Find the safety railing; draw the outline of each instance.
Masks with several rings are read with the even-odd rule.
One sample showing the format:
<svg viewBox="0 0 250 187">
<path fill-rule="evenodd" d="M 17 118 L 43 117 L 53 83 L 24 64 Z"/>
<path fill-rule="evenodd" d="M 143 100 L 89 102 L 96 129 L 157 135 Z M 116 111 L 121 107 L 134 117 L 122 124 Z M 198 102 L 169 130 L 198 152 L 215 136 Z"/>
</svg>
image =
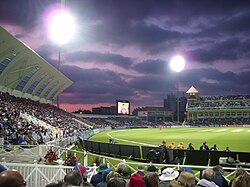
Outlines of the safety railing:
<svg viewBox="0 0 250 187">
<path fill-rule="evenodd" d="M 50 183 L 55 182 L 62 180 L 66 174 L 67 173 L 73 170 L 73 166 L 55 165 L 36 164 L 38 163 L 31 164 L 13 163 L 6 163 L 2 162 L 1 164 L 7 168 L 8 169 L 14 169 L 20 172 L 24 178 L 26 182 L 28 187 L 43 187 Z M 93 169 L 92 168 L 91 172 L 95 170 Z"/>
<path fill-rule="evenodd" d="M 49 142 L 47 144 L 37 145 L 8 145 L 8 148 L 4 145 L 0 146 L 0 159 L 4 159 L 5 162 L 19 162 L 24 163 L 22 162 L 33 163 L 35 159 L 36 160 L 38 161 L 43 159 L 46 154 L 49 150 L 49 149 L 53 149 L 53 151 L 55 151 L 60 155 L 64 152 L 68 150 L 67 146 L 76 142 L 77 138 L 75 135 L 74 137 L 70 137 Z"/>
<path fill-rule="evenodd" d="M 72 166 L 57 165 L 53 165 L 39 164 L 36 162 L 32 164 L 31 163 L 27 164 L 19 163 L 9 163 L 3 161 L 1 164 L 9 169 L 13 169 L 17 170 L 22 174 L 24 178 L 27 183 L 27 186 L 31 187 L 35 186 L 38 187 L 43 187 L 50 183 L 60 181 L 58 180 L 63 180 L 64 176 L 69 172 L 73 170 Z M 152 163 L 133 162 L 111 157 L 96 155 L 98 154 L 88 153 L 84 152 L 85 156 L 84 165 L 87 166 L 89 156 L 99 157 L 102 159 L 102 163 L 107 163 L 111 169 L 116 170 L 116 167 L 119 162 L 124 162 L 130 167 L 132 172 L 135 172 L 135 167 L 140 164 L 146 167 L 152 164 Z M 168 164 L 154 164 L 156 167 L 161 168 L 164 166 L 171 167 L 176 170 L 180 170 L 182 166 L 183 167 L 187 167 L 192 169 L 195 173 L 196 179 L 199 180 L 200 172 L 198 171 L 208 168 L 212 168 L 208 166 L 183 165 L 179 164 L 180 165 Z M 222 168 L 226 171 L 224 176 L 228 182 L 230 179 L 237 168 L 224 167 Z M 92 175 L 96 173 L 97 166 L 95 165 L 89 167 L 88 174 L 88 181 L 90 181 Z M 250 171 L 250 168 L 245 168 L 245 170 Z"/>
</svg>

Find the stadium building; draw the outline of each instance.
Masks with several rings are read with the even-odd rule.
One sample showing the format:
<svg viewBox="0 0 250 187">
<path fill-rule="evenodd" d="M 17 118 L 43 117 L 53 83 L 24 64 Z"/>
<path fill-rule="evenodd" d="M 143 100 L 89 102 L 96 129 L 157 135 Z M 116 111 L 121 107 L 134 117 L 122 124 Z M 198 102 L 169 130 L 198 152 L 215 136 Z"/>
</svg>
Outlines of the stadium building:
<svg viewBox="0 0 250 187">
<path fill-rule="evenodd" d="M 235 125 L 250 124 L 250 95 L 229 95 L 207 96 L 200 96 L 198 91 L 193 86 L 186 92 L 187 96 L 187 103 L 186 107 L 187 113 L 187 121 L 197 125 L 206 123 L 209 125 L 216 125 L 214 124 L 223 125 Z"/>
<path fill-rule="evenodd" d="M 102 107 L 98 107 L 92 108 L 92 114 L 109 115 L 116 115 L 117 113 L 116 106 L 112 106 L 108 107 L 100 106 Z"/>
<path fill-rule="evenodd" d="M 60 93 L 72 84 L 72 81 L 65 76 L 52 66 L 39 55 L 23 43 L 18 40 L 8 32 L 0 26 L 0 88 L 0 92 L 6 92 L 12 95 L 17 97 L 29 99 L 43 103 L 52 103 L 57 97 Z"/>
<path fill-rule="evenodd" d="M 169 121 L 173 121 L 173 112 L 163 107 L 140 107 L 142 108 L 137 108 L 133 111 L 133 115 L 137 116 L 147 121 L 154 122 Z"/>
<path fill-rule="evenodd" d="M 179 96 L 179 103 L 176 94 L 169 94 L 165 100 L 164 98 L 164 108 L 173 112 L 173 121 L 177 121 L 178 119 L 177 114 L 178 116 L 177 108 L 177 104 L 179 104 L 179 118 L 180 122 L 183 122 L 185 120 L 186 114 L 186 108 L 187 100 L 185 96 L 185 94 L 184 92 L 180 98 Z"/>
</svg>

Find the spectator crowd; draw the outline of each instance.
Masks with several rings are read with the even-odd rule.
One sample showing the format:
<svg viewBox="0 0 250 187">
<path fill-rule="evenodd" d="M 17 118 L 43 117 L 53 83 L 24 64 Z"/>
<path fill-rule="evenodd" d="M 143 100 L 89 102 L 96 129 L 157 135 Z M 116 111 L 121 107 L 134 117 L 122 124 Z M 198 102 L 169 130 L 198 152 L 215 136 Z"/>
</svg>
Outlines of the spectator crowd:
<svg viewBox="0 0 250 187">
<path fill-rule="evenodd" d="M 246 170 L 239 168 L 235 170 L 232 180 L 228 182 L 223 175 L 225 171 L 223 169 L 220 165 L 215 166 L 212 168 L 207 168 L 200 171 L 200 178 L 196 177 L 192 169 L 185 167 L 176 170 L 173 168 L 164 166 L 160 169 L 153 165 L 138 165 L 135 172 L 132 168 L 122 161 L 114 168 L 109 168 L 107 164 L 100 164 L 93 175 L 89 175 L 89 168 L 82 165 L 76 165 L 71 172 L 67 173 L 61 181 L 59 181 L 47 184 L 45 187 L 59 187 L 72 186 L 95 187 L 196 187 L 200 186 L 207 187 L 250 187 L 250 174 Z M 0 165 L 0 187 L 24 187 L 27 183 L 19 172 L 15 170 L 8 170 Z"/>
<path fill-rule="evenodd" d="M 0 137 L 5 144 L 20 144 L 22 145 L 27 144 L 31 145 L 42 144 L 44 143 L 60 137 L 61 138 L 76 135 L 89 129 L 90 128 L 77 120 L 75 116 L 56 107 L 52 105 L 48 104 L 44 104 L 27 99 L 21 98 L 17 98 L 6 93 L 0 92 Z M 21 114 L 32 116 L 32 118 L 36 119 L 37 123 L 28 120 Z"/>
</svg>

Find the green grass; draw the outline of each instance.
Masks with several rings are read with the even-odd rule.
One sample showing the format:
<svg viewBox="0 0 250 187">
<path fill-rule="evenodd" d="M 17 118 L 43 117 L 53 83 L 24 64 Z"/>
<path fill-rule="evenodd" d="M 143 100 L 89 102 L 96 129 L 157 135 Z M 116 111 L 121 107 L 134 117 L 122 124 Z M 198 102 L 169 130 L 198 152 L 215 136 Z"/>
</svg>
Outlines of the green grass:
<svg viewBox="0 0 250 187">
<path fill-rule="evenodd" d="M 140 143 L 148 144 L 158 146 L 163 141 L 161 140 L 166 140 L 168 145 L 174 140 L 176 146 L 181 142 L 183 142 L 186 148 L 191 141 L 195 149 L 199 149 L 203 141 L 207 140 L 207 146 L 212 147 L 215 143 L 221 152 L 228 146 L 231 151 L 242 152 L 250 152 L 250 127 L 209 127 L 204 128 L 168 128 L 160 130 L 159 128 L 141 129 L 131 129 L 115 130 L 107 131 L 97 134 L 89 139 L 93 141 L 108 142 L 109 138 L 108 133 L 115 138 L 122 139 L 120 140 L 115 140 L 115 143 L 123 144 L 136 145 Z"/>
</svg>

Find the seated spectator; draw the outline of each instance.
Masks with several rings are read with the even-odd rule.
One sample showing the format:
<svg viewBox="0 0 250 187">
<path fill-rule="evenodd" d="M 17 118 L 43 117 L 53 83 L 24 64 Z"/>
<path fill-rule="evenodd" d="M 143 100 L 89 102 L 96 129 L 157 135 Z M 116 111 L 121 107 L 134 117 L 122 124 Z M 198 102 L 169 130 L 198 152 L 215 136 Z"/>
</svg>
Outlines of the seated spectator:
<svg viewBox="0 0 250 187">
<path fill-rule="evenodd" d="M 239 174 L 235 177 L 234 178 L 232 182 L 232 187 L 249 187 L 250 185 L 250 174 L 248 173 L 244 170 L 244 172 L 243 173 L 239 172 L 242 174 Z"/>
<path fill-rule="evenodd" d="M 111 172 L 113 171 L 109 168 L 105 170 L 102 172 L 102 182 L 99 183 L 95 186 L 98 187 L 106 187 L 107 185 L 107 175 Z"/>
<path fill-rule="evenodd" d="M 26 140 L 28 142 L 28 144 L 30 144 L 30 145 L 37 145 L 37 141 L 36 142 L 33 136 L 32 132 L 29 131 L 26 136 L 27 136 L 27 140 Z M 25 138 L 25 137 L 24 137 Z M 28 140 L 28 141 L 27 140 Z"/>
<path fill-rule="evenodd" d="M 137 166 L 137 172 L 136 173 L 141 175 L 143 178 L 145 174 L 144 171 L 145 166 L 140 164 L 138 165 Z"/>
<path fill-rule="evenodd" d="M 131 176 L 132 172 L 131 168 L 128 166 L 126 166 L 123 170 L 121 174 L 122 178 L 128 183 Z"/>
<path fill-rule="evenodd" d="M 102 160 L 102 158 L 98 156 L 96 158 L 95 156 L 94 163 L 97 165 L 95 166 L 99 166 L 101 164 Z"/>
<path fill-rule="evenodd" d="M 108 168 L 107 164 L 100 164 L 96 171 L 97 171 L 97 174 L 93 175 L 91 178 L 90 183 L 94 186 L 95 186 L 99 183 L 102 182 L 102 176 L 103 170 L 104 172 L 107 168 L 108 170 Z"/>
<path fill-rule="evenodd" d="M 176 147 L 174 142 L 172 142 L 169 146 L 170 149 L 175 149 Z"/>
<path fill-rule="evenodd" d="M 108 187 L 126 187 L 126 181 L 124 179 L 115 177 L 113 179 L 112 177 L 109 181 L 108 179 L 107 186 Z"/>
<path fill-rule="evenodd" d="M 17 142 L 19 145 L 27 145 L 28 144 L 26 140 L 21 136 L 23 135 L 18 135 Z"/>
<path fill-rule="evenodd" d="M 68 166 L 75 166 L 77 163 L 77 159 L 74 155 L 74 153 L 70 152 L 69 153 L 65 161 L 65 164 Z"/>
<path fill-rule="evenodd" d="M 211 147 L 211 151 L 218 151 L 218 147 L 216 145 L 215 143 L 213 147 Z"/>
<path fill-rule="evenodd" d="M 45 159 L 48 163 L 52 163 L 59 159 L 58 154 L 57 152 L 52 150 L 52 148 L 51 148 L 44 157 Z"/>
<path fill-rule="evenodd" d="M 214 181 L 216 184 L 217 185 L 221 187 L 227 187 L 229 186 L 226 180 L 223 176 L 224 171 L 222 167 L 219 165 L 217 165 L 213 167 L 213 172 L 214 170 L 215 176 Z"/>
<path fill-rule="evenodd" d="M 234 177 L 230 182 L 229 186 L 233 187 L 237 187 L 238 186 L 243 187 L 250 186 L 249 179 L 250 181 L 249 177 L 249 173 L 245 170 L 243 168 L 239 168 L 237 169 L 236 169 L 233 177 Z"/>
<path fill-rule="evenodd" d="M 62 181 L 57 182 L 59 183 L 51 183 L 46 185 L 45 187 L 64 187 L 69 186 L 67 184 Z"/>
<path fill-rule="evenodd" d="M 122 174 L 122 173 L 126 166 L 126 163 L 122 161 L 123 162 L 118 163 L 116 170 L 116 172 L 120 173 L 118 174 Z"/>
<path fill-rule="evenodd" d="M 161 144 L 158 146 L 161 148 L 168 148 L 166 140 L 163 140 Z"/>
<path fill-rule="evenodd" d="M 151 166 L 148 166 L 147 171 L 150 172 L 158 172 L 159 169 L 153 165 L 149 165 Z"/>
<path fill-rule="evenodd" d="M 179 149 L 183 150 L 184 148 L 184 146 L 182 142 L 181 143 L 177 145 L 177 149 Z"/>
<path fill-rule="evenodd" d="M 146 174 L 144 178 L 146 186 L 147 187 L 159 187 L 159 177 L 157 173 L 153 172 L 150 172 Z"/>
<path fill-rule="evenodd" d="M 92 187 L 94 186 L 90 183 L 86 181 L 83 181 L 82 186 L 85 187 Z"/>
<path fill-rule="evenodd" d="M 187 150 L 194 150 L 193 144 L 191 143 L 190 142 L 187 148 Z"/>
<path fill-rule="evenodd" d="M 180 170 L 180 172 L 185 171 L 186 172 L 190 172 L 188 173 L 194 174 L 194 173 L 191 168 L 187 167 L 181 167 Z"/>
<path fill-rule="evenodd" d="M 114 138 L 110 138 L 109 140 L 109 144 L 110 143 L 114 144 L 115 142 L 114 143 Z"/>
<path fill-rule="evenodd" d="M 202 145 L 201 145 L 199 150 L 209 150 L 209 146 L 208 148 L 207 143 L 205 140 Z"/>
<path fill-rule="evenodd" d="M 160 174 L 163 174 L 163 171 L 168 168 L 166 167 L 168 166 L 163 166 L 160 170 Z"/>
<path fill-rule="evenodd" d="M 64 180 L 64 182 L 68 185 L 80 186 L 83 182 L 83 180 L 81 172 L 79 171 L 74 170 L 74 171 L 71 172 L 65 175 Z"/>
<path fill-rule="evenodd" d="M 117 172 L 113 171 L 111 172 L 107 175 L 106 179 L 107 183 L 111 178 L 121 178 L 121 175 Z"/>
<path fill-rule="evenodd" d="M 82 175 L 83 179 L 83 181 L 87 181 L 87 175 L 88 173 L 85 167 L 84 166 L 79 164 L 80 165 L 76 165 L 73 169 L 73 170 L 80 171 Z"/>
<path fill-rule="evenodd" d="M 219 187 L 215 184 L 214 180 L 215 178 L 215 174 L 212 168 L 208 168 L 204 170 L 203 169 L 201 179 L 197 184 L 198 186 L 209 187 Z"/>
<path fill-rule="evenodd" d="M 23 177 L 18 171 L 14 170 L 5 170 L 0 173 L 0 186 L 3 187 L 24 187 L 26 186 L 26 182 L 25 182 Z"/>
<path fill-rule="evenodd" d="M 130 178 L 130 180 L 127 187 L 144 187 L 144 180 L 143 180 L 141 175 L 137 174 L 133 174 Z"/>
<path fill-rule="evenodd" d="M 179 176 L 179 172 L 177 171 L 175 171 L 171 168 L 167 168 L 162 171 L 162 175 L 159 177 L 160 183 L 160 187 L 169 187 L 170 185 L 170 181 L 174 180 Z"/>
<path fill-rule="evenodd" d="M 171 186 L 172 187 L 197 187 L 197 185 L 195 185 L 195 176 L 192 174 L 188 172 L 183 171 L 183 172 L 180 173 L 180 175 L 177 180 L 173 180 L 170 182 Z"/>
<path fill-rule="evenodd" d="M 231 152 L 229 148 L 230 147 L 225 147 L 227 148 L 223 151 L 227 152 Z"/>
</svg>

